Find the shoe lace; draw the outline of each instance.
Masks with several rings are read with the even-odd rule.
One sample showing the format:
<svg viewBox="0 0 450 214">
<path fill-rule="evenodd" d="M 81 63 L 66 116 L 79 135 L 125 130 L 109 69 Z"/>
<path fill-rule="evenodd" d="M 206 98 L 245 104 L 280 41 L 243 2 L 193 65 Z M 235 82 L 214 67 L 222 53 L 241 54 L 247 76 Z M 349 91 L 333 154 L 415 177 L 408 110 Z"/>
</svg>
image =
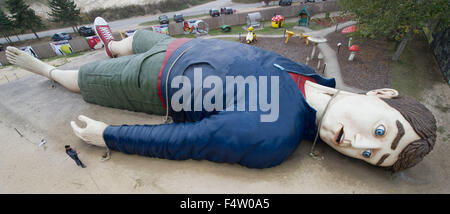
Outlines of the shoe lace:
<svg viewBox="0 0 450 214">
<path fill-rule="evenodd" d="M 100 27 L 99 29 L 102 34 L 103 36 L 104 34 L 105 39 L 109 40 L 113 40 L 113 38 L 112 33 L 108 27 Z"/>
</svg>

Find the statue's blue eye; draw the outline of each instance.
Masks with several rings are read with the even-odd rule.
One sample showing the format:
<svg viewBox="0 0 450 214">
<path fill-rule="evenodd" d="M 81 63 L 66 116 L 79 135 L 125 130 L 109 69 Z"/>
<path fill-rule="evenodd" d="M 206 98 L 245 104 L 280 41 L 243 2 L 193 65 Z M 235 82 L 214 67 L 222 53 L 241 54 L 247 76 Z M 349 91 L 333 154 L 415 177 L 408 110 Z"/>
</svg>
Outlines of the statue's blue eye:
<svg viewBox="0 0 450 214">
<path fill-rule="evenodd" d="M 371 150 L 369 149 L 367 150 L 365 150 L 362 154 L 364 157 L 369 158 L 370 158 L 371 154 Z"/>
<path fill-rule="evenodd" d="M 379 136 L 383 136 L 385 133 L 385 127 L 383 125 L 379 125 L 376 129 L 375 131 L 375 135 Z"/>
</svg>

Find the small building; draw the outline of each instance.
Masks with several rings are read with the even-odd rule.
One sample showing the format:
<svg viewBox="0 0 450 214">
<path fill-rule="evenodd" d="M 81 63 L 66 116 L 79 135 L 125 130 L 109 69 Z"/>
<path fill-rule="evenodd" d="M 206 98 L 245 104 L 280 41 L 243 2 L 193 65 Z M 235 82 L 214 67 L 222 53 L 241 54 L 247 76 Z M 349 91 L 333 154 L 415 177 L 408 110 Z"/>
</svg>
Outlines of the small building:
<svg viewBox="0 0 450 214">
<path fill-rule="evenodd" d="M 247 25 L 247 27 L 259 28 L 261 25 L 261 16 L 260 12 L 256 12 L 254 13 L 250 13 L 248 14 L 246 19 Z"/>
<path fill-rule="evenodd" d="M 273 17 L 271 21 L 271 26 L 274 28 L 282 28 L 284 23 L 284 17 L 281 15 L 277 15 Z"/>
<path fill-rule="evenodd" d="M 298 12 L 296 16 L 300 17 L 299 18 L 298 26 L 304 26 L 308 27 L 309 25 L 310 17 L 311 17 L 309 13 L 305 7 L 303 9 Z"/>
</svg>

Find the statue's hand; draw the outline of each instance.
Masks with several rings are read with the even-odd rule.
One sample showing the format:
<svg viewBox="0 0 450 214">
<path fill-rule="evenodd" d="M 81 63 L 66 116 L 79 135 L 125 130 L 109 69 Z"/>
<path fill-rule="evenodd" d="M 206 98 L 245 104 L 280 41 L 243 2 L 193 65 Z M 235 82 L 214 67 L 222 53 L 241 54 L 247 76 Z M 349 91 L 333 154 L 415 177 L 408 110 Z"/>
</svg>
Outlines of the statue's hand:
<svg viewBox="0 0 450 214">
<path fill-rule="evenodd" d="M 79 120 L 84 122 L 87 124 L 85 128 L 81 128 L 73 121 L 71 121 L 71 126 L 76 136 L 77 136 L 84 141 L 89 144 L 96 145 L 94 146 L 106 147 L 106 144 L 103 138 L 103 133 L 106 128 L 108 125 L 102 122 L 93 120 L 85 116 L 81 115 L 78 118 Z"/>
</svg>

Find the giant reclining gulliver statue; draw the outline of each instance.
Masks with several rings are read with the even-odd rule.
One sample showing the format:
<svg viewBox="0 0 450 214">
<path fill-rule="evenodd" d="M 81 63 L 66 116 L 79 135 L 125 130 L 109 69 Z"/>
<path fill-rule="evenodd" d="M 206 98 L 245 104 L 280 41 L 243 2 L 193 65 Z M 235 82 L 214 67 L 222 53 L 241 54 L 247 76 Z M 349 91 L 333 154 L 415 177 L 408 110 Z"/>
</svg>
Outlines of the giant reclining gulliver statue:
<svg viewBox="0 0 450 214">
<path fill-rule="evenodd" d="M 104 106 L 154 114 L 170 116 L 174 122 L 157 125 L 110 125 L 82 116 L 78 117 L 88 125 L 83 129 L 71 121 L 74 133 L 87 143 L 127 153 L 176 160 L 194 159 L 198 160 L 205 159 L 216 162 L 236 163 L 252 168 L 263 168 L 276 166 L 288 158 L 296 149 L 303 139 L 317 140 L 318 137 L 342 154 L 396 171 L 412 167 L 422 160 L 433 148 L 436 137 L 436 122 L 431 112 L 421 104 L 410 98 L 398 95 L 398 91 L 391 89 L 381 89 L 369 91 L 365 94 L 357 94 L 336 89 L 334 79 L 325 79 L 308 67 L 271 52 L 247 45 L 219 40 L 191 39 L 177 39 L 140 29 L 133 36 L 115 42 L 108 24 L 101 18 L 97 18 L 94 23 L 96 31 L 105 45 L 106 52 L 112 59 L 86 64 L 78 70 L 61 70 L 40 61 L 13 47 L 7 48 L 7 57 L 10 62 L 30 71 L 56 81 L 69 90 L 80 93 L 85 101 Z"/>
</svg>

